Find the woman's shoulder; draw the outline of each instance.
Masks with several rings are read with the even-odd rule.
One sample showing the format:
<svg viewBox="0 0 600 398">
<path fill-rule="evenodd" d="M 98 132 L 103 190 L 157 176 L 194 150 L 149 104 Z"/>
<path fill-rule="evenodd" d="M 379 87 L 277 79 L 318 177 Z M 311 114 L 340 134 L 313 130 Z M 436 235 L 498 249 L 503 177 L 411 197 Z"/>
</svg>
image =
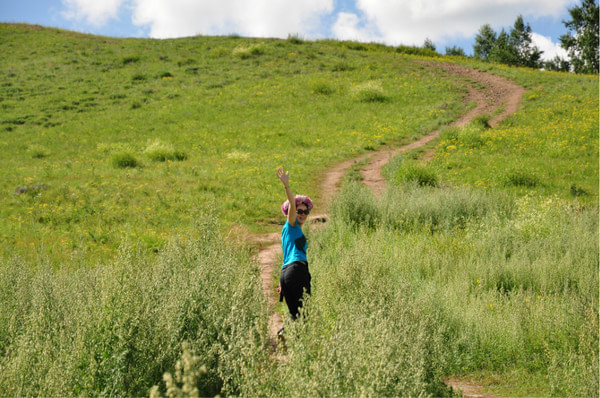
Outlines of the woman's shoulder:
<svg viewBox="0 0 600 398">
<path fill-rule="evenodd" d="M 291 225 L 287 219 L 282 229 L 282 231 L 286 231 L 287 230 L 291 231 L 292 230 L 296 231 L 300 230 L 301 232 L 301 229 L 297 222 L 296 221 L 295 225 Z"/>
</svg>

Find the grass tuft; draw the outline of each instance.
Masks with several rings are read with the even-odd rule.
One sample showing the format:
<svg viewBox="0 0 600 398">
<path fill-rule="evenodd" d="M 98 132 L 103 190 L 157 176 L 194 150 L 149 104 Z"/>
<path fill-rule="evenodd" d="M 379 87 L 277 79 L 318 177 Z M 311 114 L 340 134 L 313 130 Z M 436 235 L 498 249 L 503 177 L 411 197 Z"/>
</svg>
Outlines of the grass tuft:
<svg viewBox="0 0 600 398">
<path fill-rule="evenodd" d="M 154 161 L 164 162 L 168 160 L 173 161 L 182 161 L 187 159 L 187 155 L 185 152 L 181 151 L 175 149 L 172 144 L 163 142 L 159 140 L 155 140 L 155 141 L 148 143 L 144 151 L 144 154 Z"/>
<path fill-rule="evenodd" d="M 130 152 L 118 152 L 114 154 L 113 153 L 111 161 L 114 167 L 123 169 L 126 168 L 134 168 L 140 166 L 139 162 L 134 155 Z"/>
<path fill-rule="evenodd" d="M 387 164 L 385 173 L 394 184 L 399 185 L 403 183 L 415 183 L 420 186 L 426 186 L 435 187 L 439 185 L 439 176 L 433 166 L 427 163 L 424 164 L 417 161 L 408 159 L 401 155 L 396 157 Z"/>
<path fill-rule="evenodd" d="M 50 153 L 49 149 L 42 145 L 34 144 L 29 146 L 28 151 L 29 155 L 34 159 L 40 159 L 48 157 Z"/>
<path fill-rule="evenodd" d="M 255 45 L 248 46 L 240 45 L 233 49 L 232 54 L 237 57 L 241 59 L 246 59 L 264 54 L 264 49 L 262 45 L 259 44 Z"/>
<path fill-rule="evenodd" d="M 317 80 L 315 81 L 314 81 L 310 84 L 311 90 L 314 94 L 327 96 L 332 94 L 336 91 L 334 86 L 329 82 L 325 80 Z"/>
<path fill-rule="evenodd" d="M 287 41 L 288 42 L 295 45 L 302 44 L 303 44 L 305 40 L 303 38 L 300 34 L 288 34 Z"/>
<path fill-rule="evenodd" d="M 521 169 L 517 168 L 518 169 L 512 169 L 507 171 L 503 178 L 504 183 L 509 186 L 521 187 L 532 188 L 539 186 L 541 182 L 539 177 L 530 170 Z"/>
<path fill-rule="evenodd" d="M 352 88 L 351 95 L 357 100 L 361 102 L 386 102 L 389 98 L 386 94 L 380 81 L 369 81 Z"/>
<path fill-rule="evenodd" d="M 140 56 L 127 56 L 122 58 L 121 62 L 123 65 L 127 65 L 140 62 Z"/>
</svg>

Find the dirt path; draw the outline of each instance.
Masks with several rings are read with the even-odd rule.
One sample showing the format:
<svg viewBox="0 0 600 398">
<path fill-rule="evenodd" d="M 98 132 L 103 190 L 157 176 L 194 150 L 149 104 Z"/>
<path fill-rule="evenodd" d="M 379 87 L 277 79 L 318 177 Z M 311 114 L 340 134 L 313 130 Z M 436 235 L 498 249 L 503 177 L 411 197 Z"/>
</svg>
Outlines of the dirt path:
<svg viewBox="0 0 600 398">
<path fill-rule="evenodd" d="M 517 111 L 519 102 L 524 92 L 523 88 L 506 79 L 483 72 L 454 64 L 423 63 L 428 66 L 437 67 L 458 78 L 467 80 L 466 85 L 468 92 L 465 102 L 469 103 L 475 102 L 476 106 L 451 124 L 452 126 L 463 127 L 476 117 L 482 115 L 488 115 L 494 113 L 498 108 L 503 109 L 489 121 L 490 126 L 495 127 L 498 123 L 509 115 Z M 385 182 L 382 175 L 382 168 L 391 158 L 402 152 L 424 146 L 439 135 L 439 130 L 435 130 L 417 141 L 399 148 L 389 150 L 379 151 L 369 157 L 369 163 L 360 170 L 363 177 L 363 183 L 377 194 L 381 194 L 385 187 Z M 471 81 L 484 88 L 478 89 L 467 82 Z M 426 153 L 424 157 L 430 159 L 434 150 Z"/>
<path fill-rule="evenodd" d="M 452 126 L 463 127 L 478 115 L 488 115 L 499 111 L 488 123 L 494 127 L 507 116 L 517 111 L 519 102 L 526 90 L 506 79 L 459 65 L 429 62 L 420 63 L 432 68 L 439 68 L 445 73 L 456 76 L 457 80 L 464 83 L 468 91 L 465 103 L 476 103 L 475 107 L 452 123 Z M 385 188 L 385 182 L 382 175 L 382 168 L 393 156 L 408 150 L 422 147 L 439 135 L 438 129 L 416 141 L 398 148 L 383 150 L 368 154 L 336 164 L 323 175 L 320 189 L 321 199 L 319 207 L 323 213 L 311 216 L 309 222 L 316 223 L 326 221 L 328 205 L 338 190 L 343 177 L 350 167 L 367 159 L 367 163 L 360 171 L 363 177 L 363 183 L 377 194 L 381 194 Z M 276 347 L 277 332 L 284 324 L 279 312 L 274 311 L 278 298 L 273 287 L 273 275 L 280 265 L 281 247 L 279 232 L 255 237 L 254 241 L 262 245 L 257 256 L 260 265 L 263 293 L 268 301 L 270 345 Z M 462 383 L 457 379 L 449 379 L 447 383 L 457 390 L 461 390 L 466 397 L 495 397 L 491 395 L 478 394 L 478 387 L 470 383 Z M 431 158 L 433 152 L 429 151 L 424 157 Z"/>
</svg>

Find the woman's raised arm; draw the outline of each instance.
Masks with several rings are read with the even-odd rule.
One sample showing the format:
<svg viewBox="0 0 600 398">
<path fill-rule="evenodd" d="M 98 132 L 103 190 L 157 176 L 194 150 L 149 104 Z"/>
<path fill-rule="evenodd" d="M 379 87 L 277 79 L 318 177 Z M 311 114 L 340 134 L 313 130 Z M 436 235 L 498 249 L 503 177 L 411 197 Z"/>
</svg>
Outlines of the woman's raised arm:
<svg viewBox="0 0 600 398">
<path fill-rule="evenodd" d="M 291 226 L 296 226 L 296 208 L 295 197 L 293 194 L 289 185 L 289 172 L 286 172 L 282 166 L 277 171 L 278 178 L 280 179 L 283 184 L 285 188 L 286 195 L 289 202 L 289 206 L 288 210 L 287 219 Z"/>
</svg>

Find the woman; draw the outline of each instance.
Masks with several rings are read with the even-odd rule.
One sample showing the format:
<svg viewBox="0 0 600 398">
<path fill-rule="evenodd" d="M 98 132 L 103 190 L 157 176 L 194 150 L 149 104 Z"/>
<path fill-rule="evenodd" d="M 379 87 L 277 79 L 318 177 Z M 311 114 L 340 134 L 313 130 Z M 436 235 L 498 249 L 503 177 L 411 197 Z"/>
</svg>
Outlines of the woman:
<svg viewBox="0 0 600 398">
<path fill-rule="evenodd" d="M 309 272 L 306 253 L 307 249 L 307 241 L 302 231 L 302 226 L 307 219 L 308 215 L 313 207 L 313 203 L 309 197 L 300 195 L 294 196 L 289 185 L 289 173 L 281 166 L 276 173 L 285 187 L 287 201 L 282 204 L 281 209 L 287 220 L 281 232 L 283 255 L 283 263 L 280 280 L 280 302 L 284 296 L 292 319 L 295 320 L 299 314 L 299 309 L 302 305 L 302 298 L 304 293 L 311 295 L 311 276 Z M 282 328 L 278 334 L 284 333 Z"/>
</svg>

